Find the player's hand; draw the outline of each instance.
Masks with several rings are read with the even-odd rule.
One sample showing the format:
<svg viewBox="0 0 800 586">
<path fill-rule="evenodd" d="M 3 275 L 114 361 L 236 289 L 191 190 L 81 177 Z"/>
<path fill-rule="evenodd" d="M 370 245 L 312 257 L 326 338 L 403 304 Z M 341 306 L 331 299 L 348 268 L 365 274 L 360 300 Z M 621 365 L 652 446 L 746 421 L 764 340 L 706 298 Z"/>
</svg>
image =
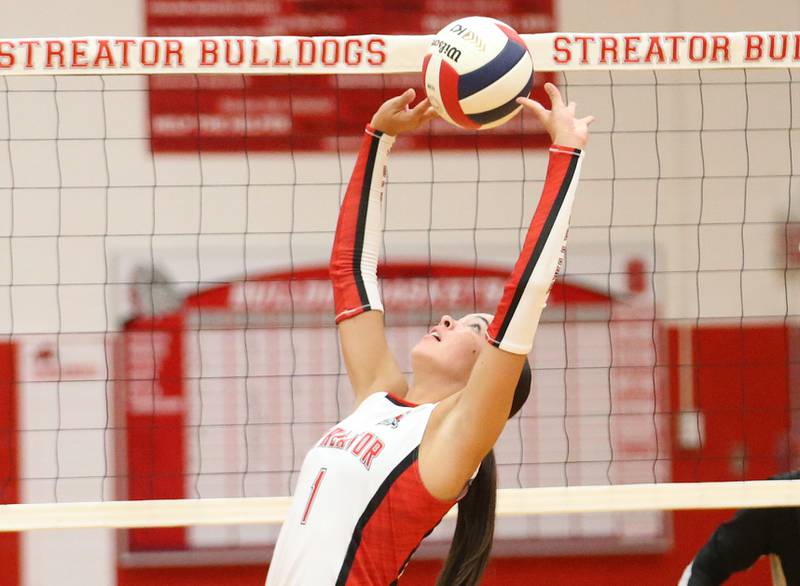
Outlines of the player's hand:
<svg viewBox="0 0 800 586">
<path fill-rule="evenodd" d="M 388 100 L 382 104 L 372 118 L 370 125 L 375 129 L 390 135 L 395 135 L 399 133 L 413 131 L 437 116 L 428 99 L 424 99 L 412 108 L 408 107 L 417 95 L 414 89 L 408 89 L 402 94 Z"/>
<path fill-rule="evenodd" d="M 556 86 L 548 82 L 544 88 L 551 102 L 551 110 L 546 109 L 543 105 L 534 100 L 527 98 L 517 98 L 517 102 L 533 113 L 549 134 L 553 143 L 564 146 L 583 149 L 588 141 L 588 126 L 596 119 L 592 115 L 581 118 L 576 118 L 576 102 L 571 102 L 565 105 L 560 92 Z"/>
</svg>

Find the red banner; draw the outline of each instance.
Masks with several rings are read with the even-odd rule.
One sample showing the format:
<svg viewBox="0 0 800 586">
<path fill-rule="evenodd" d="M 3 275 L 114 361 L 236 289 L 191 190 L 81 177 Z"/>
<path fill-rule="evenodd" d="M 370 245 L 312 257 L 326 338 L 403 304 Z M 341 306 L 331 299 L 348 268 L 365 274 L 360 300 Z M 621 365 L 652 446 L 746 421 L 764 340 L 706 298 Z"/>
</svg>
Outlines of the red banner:
<svg viewBox="0 0 800 586">
<path fill-rule="evenodd" d="M 317 150 L 350 149 L 356 146 L 353 136 L 357 136 L 381 101 L 413 86 L 422 97 L 422 75 L 175 76 L 150 76 L 150 127 L 153 152 Z M 412 0 L 399 4 L 385 0 L 369 2 L 298 2 L 287 0 L 148 0 L 145 7 L 148 36 L 266 35 L 431 34 L 452 20 L 474 14 L 486 14 L 504 21 L 523 33 L 538 33 L 554 30 L 553 0 L 464 0 L 454 12 L 452 4 L 441 0 Z M 417 149 L 442 148 L 471 149 L 478 147 L 515 148 L 544 145 L 548 139 L 528 120 L 519 117 L 503 127 L 478 134 L 467 132 L 437 120 L 432 128 L 406 138 L 404 146 Z M 537 74 L 533 94 L 543 99 L 542 86 L 553 74 Z M 380 53 L 380 47 L 366 45 L 351 48 L 367 57 Z"/>
</svg>

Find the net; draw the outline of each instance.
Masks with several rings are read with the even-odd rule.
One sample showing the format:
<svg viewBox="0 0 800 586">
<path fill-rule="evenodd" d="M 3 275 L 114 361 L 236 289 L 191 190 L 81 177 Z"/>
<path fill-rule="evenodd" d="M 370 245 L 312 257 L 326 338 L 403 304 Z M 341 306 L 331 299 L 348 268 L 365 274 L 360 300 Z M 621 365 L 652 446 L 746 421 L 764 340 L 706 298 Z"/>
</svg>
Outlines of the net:
<svg viewBox="0 0 800 586">
<path fill-rule="evenodd" d="M 331 40 L 283 38 L 26 40 L 1 41 L 0 187 L 0 331 L 5 332 L 0 377 L 4 403 L 2 481 L 5 502 L 28 503 L 0 514 L 5 530 L 57 525 L 133 527 L 124 536 L 125 553 L 144 556 L 155 551 L 258 552 L 275 540 L 278 521 L 306 449 L 353 406 L 337 343 L 326 267 L 338 208 L 362 125 L 380 100 L 418 82 L 417 70 L 427 37 L 369 36 Z M 787 483 L 707 482 L 756 480 L 797 465 L 800 343 L 800 203 L 796 189 L 798 94 L 792 34 L 527 35 L 538 71 L 536 96 L 549 78 L 596 117 L 571 226 L 565 270 L 554 286 L 532 354 L 533 397 L 502 434 L 497 450 L 502 499 L 497 551 L 573 550 L 597 543 L 616 551 L 661 549 L 670 541 L 670 509 L 800 504 Z M 399 140 L 391 159 L 381 269 L 389 341 L 406 372 L 408 349 L 441 314 L 493 310 L 533 212 L 546 166 L 545 138 L 532 119 L 522 116 L 496 131 L 476 136 L 436 122 L 430 130 Z M 428 553 L 443 550 L 448 524 L 436 532 Z"/>
</svg>

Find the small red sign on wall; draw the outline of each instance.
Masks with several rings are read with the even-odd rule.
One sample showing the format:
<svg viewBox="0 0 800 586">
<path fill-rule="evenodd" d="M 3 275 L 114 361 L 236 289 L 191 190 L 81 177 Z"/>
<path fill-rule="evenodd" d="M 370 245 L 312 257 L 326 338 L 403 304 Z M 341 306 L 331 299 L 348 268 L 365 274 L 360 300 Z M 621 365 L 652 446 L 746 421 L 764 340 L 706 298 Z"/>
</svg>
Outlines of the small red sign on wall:
<svg viewBox="0 0 800 586">
<path fill-rule="evenodd" d="M 357 144 L 339 138 L 357 136 L 381 101 L 414 86 L 422 97 L 421 75 L 189 76 L 151 76 L 149 91 L 151 147 L 156 152 L 316 150 L 354 149 Z M 211 2 L 189 2 L 185 0 L 147 0 L 145 9 L 148 36 L 275 35 L 431 34 L 453 20 L 474 14 L 486 14 L 504 21 L 521 32 L 536 33 L 554 30 L 553 0 L 464 0 L 455 11 L 451 2 L 412 0 L 400 4 L 383 0 L 368 2 L 298 2 L 286 0 L 215 0 Z M 405 146 L 418 149 L 441 148 L 473 149 L 479 147 L 515 148 L 546 145 L 547 137 L 536 128 L 522 130 L 521 116 L 502 128 L 470 134 L 438 120 L 431 129 L 409 137 Z M 553 74 L 535 75 L 534 98 L 545 99 L 542 86 Z"/>
</svg>

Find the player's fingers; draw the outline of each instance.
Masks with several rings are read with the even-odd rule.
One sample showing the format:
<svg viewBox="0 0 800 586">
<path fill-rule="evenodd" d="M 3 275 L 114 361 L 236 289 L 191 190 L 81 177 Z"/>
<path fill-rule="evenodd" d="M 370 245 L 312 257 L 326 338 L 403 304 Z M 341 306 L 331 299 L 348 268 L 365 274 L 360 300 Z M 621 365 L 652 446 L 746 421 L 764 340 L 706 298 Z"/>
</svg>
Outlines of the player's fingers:
<svg viewBox="0 0 800 586">
<path fill-rule="evenodd" d="M 567 107 L 570 112 L 574 115 L 575 115 L 576 109 L 576 102 L 574 101 L 570 101 Z"/>
<path fill-rule="evenodd" d="M 515 101 L 519 104 L 525 106 L 529 108 L 540 108 L 546 110 L 542 104 L 537 101 L 530 98 L 522 97 L 518 97 Z"/>
<path fill-rule="evenodd" d="M 386 103 L 392 111 L 399 111 L 403 110 L 414 100 L 416 93 L 413 88 L 409 88 L 400 95 L 388 100 Z"/>
<path fill-rule="evenodd" d="M 554 108 L 559 107 L 563 107 L 564 103 L 560 92 L 554 84 L 547 82 L 544 87 L 547 94 L 551 101 L 551 107 Z"/>
<path fill-rule="evenodd" d="M 595 117 L 592 115 L 590 115 L 580 119 L 578 120 L 588 126 L 592 124 L 595 120 Z"/>
<path fill-rule="evenodd" d="M 521 97 L 516 99 L 517 103 L 522 105 L 534 113 L 534 114 L 542 123 L 546 120 L 550 114 L 548 110 L 538 102 L 529 98 L 523 98 Z"/>
<path fill-rule="evenodd" d="M 424 115 L 430 107 L 430 102 L 427 97 L 422 100 L 416 105 L 410 109 L 410 114 L 414 117 L 420 117 Z"/>
<path fill-rule="evenodd" d="M 431 106 L 425 112 L 422 117 L 422 122 L 426 122 L 438 117 L 438 114 L 435 109 Z"/>
</svg>

